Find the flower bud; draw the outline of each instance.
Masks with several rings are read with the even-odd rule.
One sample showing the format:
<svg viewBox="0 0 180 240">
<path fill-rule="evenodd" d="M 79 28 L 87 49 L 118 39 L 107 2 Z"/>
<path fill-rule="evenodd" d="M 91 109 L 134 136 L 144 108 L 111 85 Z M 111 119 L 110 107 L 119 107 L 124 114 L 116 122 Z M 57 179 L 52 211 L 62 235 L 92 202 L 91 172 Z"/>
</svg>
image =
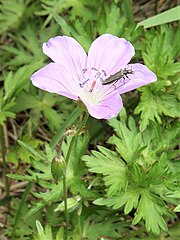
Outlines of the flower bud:
<svg viewBox="0 0 180 240">
<path fill-rule="evenodd" d="M 65 175 L 66 167 L 66 163 L 63 157 L 64 156 L 62 156 L 54 158 L 51 164 L 51 173 L 53 177 L 56 182 L 56 184 L 58 184 L 58 180 L 64 175 Z"/>
</svg>

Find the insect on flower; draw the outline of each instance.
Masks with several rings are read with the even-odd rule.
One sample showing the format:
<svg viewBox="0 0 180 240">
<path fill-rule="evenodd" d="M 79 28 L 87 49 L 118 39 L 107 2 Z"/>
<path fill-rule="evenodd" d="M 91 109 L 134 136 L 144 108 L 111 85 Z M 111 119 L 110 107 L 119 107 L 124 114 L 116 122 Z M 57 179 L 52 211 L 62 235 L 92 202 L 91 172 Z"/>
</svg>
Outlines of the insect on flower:
<svg viewBox="0 0 180 240">
<path fill-rule="evenodd" d="M 118 81 L 123 78 L 124 81 L 125 79 L 125 77 L 129 79 L 129 80 L 131 79 L 127 76 L 130 74 L 132 74 L 135 72 L 131 70 L 133 69 L 129 69 L 123 68 L 125 69 L 122 69 L 113 75 L 109 75 L 111 76 L 109 77 L 102 82 L 102 85 L 105 85 L 110 84 L 114 82 Z"/>
<path fill-rule="evenodd" d="M 157 79 L 155 74 L 144 65 L 138 63 L 128 64 L 135 53 L 134 48 L 131 43 L 125 39 L 109 34 L 104 34 L 96 39 L 91 45 L 87 54 L 77 41 L 71 37 L 65 36 L 59 36 L 52 38 L 47 42 L 43 44 L 43 51 L 47 56 L 51 58 L 53 62 L 40 69 L 31 76 L 31 80 L 33 85 L 45 91 L 58 94 L 67 97 L 76 101 L 81 101 L 86 107 L 92 117 L 99 119 L 110 119 L 116 116 L 123 106 L 122 100 L 120 95 L 145 85 L 156 81 Z"/>
</svg>

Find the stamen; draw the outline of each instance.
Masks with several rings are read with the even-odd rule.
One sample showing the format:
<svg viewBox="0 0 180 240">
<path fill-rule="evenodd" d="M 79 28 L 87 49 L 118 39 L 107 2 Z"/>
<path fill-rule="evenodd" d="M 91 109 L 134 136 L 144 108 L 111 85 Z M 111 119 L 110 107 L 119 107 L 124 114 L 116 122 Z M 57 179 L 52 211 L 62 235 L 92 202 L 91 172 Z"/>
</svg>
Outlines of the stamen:
<svg viewBox="0 0 180 240">
<path fill-rule="evenodd" d="M 106 71 L 104 70 L 101 71 L 103 72 L 105 77 L 107 76 Z"/>
<path fill-rule="evenodd" d="M 97 72 L 95 76 L 96 80 L 97 79 L 100 77 L 101 73 L 99 72 Z"/>
<path fill-rule="evenodd" d="M 97 71 L 99 70 L 93 67 L 90 69 L 93 70 Z"/>
<path fill-rule="evenodd" d="M 96 80 L 94 80 L 89 91 L 90 92 L 92 92 L 93 91 L 96 84 Z"/>
<path fill-rule="evenodd" d="M 80 83 L 79 84 L 79 85 L 82 89 L 84 86 L 90 79 L 86 79 L 84 82 Z"/>
<path fill-rule="evenodd" d="M 88 70 L 86 69 L 82 69 L 83 74 Z"/>
</svg>

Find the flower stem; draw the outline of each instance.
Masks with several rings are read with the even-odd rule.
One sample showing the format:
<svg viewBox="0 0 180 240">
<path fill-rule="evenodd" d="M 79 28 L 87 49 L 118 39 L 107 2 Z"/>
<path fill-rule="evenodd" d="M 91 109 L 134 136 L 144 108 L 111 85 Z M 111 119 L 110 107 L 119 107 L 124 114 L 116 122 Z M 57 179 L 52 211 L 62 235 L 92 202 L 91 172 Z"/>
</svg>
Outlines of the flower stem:
<svg viewBox="0 0 180 240">
<path fill-rule="evenodd" d="M 63 176 L 63 184 L 64 200 L 64 208 L 65 208 L 64 210 L 66 225 L 65 225 L 64 240 L 67 240 L 68 226 L 69 222 L 68 218 L 67 201 L 67 193 L 66 176 L 66 171 Z M 67 153 L 66 160 L 66 168 L 67 170 L 68 163 L 72 149 L 73 149 L 73 146 L 75 142 L 76 137 L 77 137 L 86 123 L 88 119 L 89 115 L 89 114 L 87 111 L 86 114 L 77 131 L 76 135 L 72 137 L 72 139 Z"/>
<path fill-rule="evenodd" d="M 64 209 L 65 218 L 66 226 L 65 224 L 64 236 L 64 240 L 67 240 L 68 226 L 68 221 L 69 223 L 68 217 L 67 202 L 67 192 L 66 177 L 66 172 L 63 176 L 63 186 L 64 200 L 64 207 L 65 211 Z"/>
<path fill-rule="evenodd" d="M 64 123 L 60 128 L 57 133 L 54 137 L 50 143 L 50 146 L 53 150 L 57 144 L 62 137 L 63 134 L 66 128 L 72 125 L 78 117 L 82 114 L 82 110 L 79 107 L 75 108 L 75 109 Z"/>
<path fill-rule="evenodd" d="M 7 175 L 6 177 L 7 171 L 6 155 L 6 150 L 4 142 L 4 133 L 3 126 L 0 125 L 0 142 L 2 154 L 3 164 L 2 162 L 3 170 L 3 175 L 5 186 L 6 196 L 9 196 L 9 183 Z"/>
</svg>

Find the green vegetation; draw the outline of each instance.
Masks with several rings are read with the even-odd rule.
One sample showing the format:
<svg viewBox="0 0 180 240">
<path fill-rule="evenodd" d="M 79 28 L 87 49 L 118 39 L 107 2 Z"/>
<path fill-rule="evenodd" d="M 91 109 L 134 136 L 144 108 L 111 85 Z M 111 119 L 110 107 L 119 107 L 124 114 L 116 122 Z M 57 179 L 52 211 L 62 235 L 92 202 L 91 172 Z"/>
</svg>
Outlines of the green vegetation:
<svg viewBox="0 0 180 240">
<path fill-rule="evenodd" d="M 0 79 L 0 172 L 1 176 L 0 181 L 0 239 L 23 240 L 61 240 L 65 239 L 80 240 L 126 239 L 173 240 L 180 239 L 180 235 L 178 219 L 180 192 L 180 184 L 179 180 L 180 170 L 179 153 L 180 123 L 178 119 L 180 115 L 180 87 L 179 74 L 180 30 L 177 20 L 179 7 L 172 8 L 157 16 L 138 23 L 133 10 L 136 1 L 124 0 L 105 1 L 97 0 L 0 0 L 0 64 L 1 68 Z M 80 108 L 76 108 L 76 103 L 62 96 L 45 92 L 34 87 L 29 79 L 31 75 L 50 61 L 42 52 L 42 44 L 52 37 L 59 35 L 66 35 L 74 37 L 87 51 L 94 39 L 105 33 L 109 33 L 125 38 L 134 45 L 136 52 L 133 62 L 142 62 L 157 75 L 158 81 L 122 96 L 125 107 L 116 118 L 106 121 L 86 117 Z M 65 180 L 67 189 L 67 202 L 64 201 L 63 177 L 59 177 L 54 165 L 51 173 L 52 161 L 62 155 L 68 161 L 65 173 L 59 165 L 58 169 Z M 64 216 L 64 211 L 67 206 L 68 216 Z M 64 227 L 68 219 L 68 230 Z"/>
</svg>

